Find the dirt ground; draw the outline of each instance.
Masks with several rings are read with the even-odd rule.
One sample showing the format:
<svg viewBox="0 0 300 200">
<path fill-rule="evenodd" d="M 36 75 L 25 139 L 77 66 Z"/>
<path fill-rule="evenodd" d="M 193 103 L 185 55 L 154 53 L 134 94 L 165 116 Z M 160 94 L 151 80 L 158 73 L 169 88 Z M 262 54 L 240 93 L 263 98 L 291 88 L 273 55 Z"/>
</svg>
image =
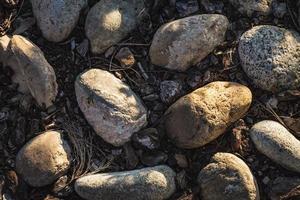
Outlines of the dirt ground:
<svg viewBox="0 0 300 200">
<path fill-rule="evenodd" d="M 103 55 L 94 55 L 83 49 L 86 38 L 84 34 L 84 23 L 88 8 L 83 11 L 78 24 L 68 39 L 60 43 L 52 43 L 45 40 L 34 21 L 29 0 L 0 0 L 0 12 L 1 34 L 14 34 L 19 33 L 33 41 L 44 53 L 46 58 L 55 70 L 59 87 L 59 92 L 54 106 L 46 110 L 39 108 L 31 98 L 17 92 L 17 85 L 13 84 L 10 78 L 13 72 L 9 68 L 0 65 L 0 199 L 18 199 L 49 200 L 60 199 L 73 200 L 80 199 L 75 193 L 72 187 L 73 179 L 85 173 L 92 172 L 100 168 L 101 171 L 119 171 L 140 168 L 165 163 L 177 172 L 177 192 L 169 199 L 178 199 L 182 200 L 199 199 L 196 178 L 199 172 L 208 162 L 212 154 L 216 152 L 231 152 L 243 159 L 251 169 L 257 179 L 262 199 L 270 199 L 272 181 L 279 177 L 283 176 L 300 178 L 300 176 L 282 168 L 261 154 L 257 152 L 249 138 L 247 131 L 253 124 L 264 119 L 276 120 L 282 123 L 300 138 L 300 90 L 286 91 L 275 95 L 261 90 L 254 86 L 241 69 L 236 49 L 239 36 L 251 27 L 261 24 L 269 24 L 292 29 L 299 29 L 295 16 L 297 16 L 296 1 L 281 1 L 287 3 L 288 11 L 281 20 L 272 15 L 265 17 L 255 15 L 249 18 L 243 16 L 225 0 L 198 1 L 199 8 L 193 4 L 189 4 L 196 12 L 188 13 L 185 9 L 187 1 L 163 0 L 146 0 L 148 14 L 140 26 L 119 44 L 115 45 L 111 55 L 107 57 Z M 191 150 L 185 150 L 177 148 L 169 141 L 160 125 L 163 120 L 163 114 L 170 104 L 163 103 L 159 97 L 160 91 L 160 83 L 164 80 L 180 80 L 184 90 L 178 96 L 182 96 L 212 81 L 223 80 L 238 82 L 248 86 L 252 91 L 254 96 L 253 103 L 249 112 L 244 118 L 237 122 L 222 136 L 210 144 L 202 148 Z M 148 128 L 157 128 L 159 137 L 152 139 L 157 147 L 154 151 L 139 146 L 134 141 L 121 148 L 116 148 L 106 143 L 97 135 L 93 131 L 84 118 L 77 104 L 74 87 L 74 83 L 76 76 L 87 68 L 100 68 L 112 71 L 116 76 L 126 81 L 131 87 L 143 100 L 149 110 L 149 121 Z M 184 73 L 170 71 L 152 65 L 149 60 L 148 53 L 152 38 L 158 27 L 164 23 L 186 16 L 204 13 L 220 13 L 228 17 L 232 27 L 227 32 L 226 41 L 204 60 Z M 41 132 L 52 129 L 62 129 L 74 135 L 68 135 L 69 139 L 75 138 L 84 150 L 81 156 L 74 160 L 72 169 L 68 175 L 60 178 L 55 184 L 42 188 L 33 188 L 27 185 L 15 172 L 15 157 L 17 152 L 27 141 Z M 129 47 L 134 54 L 137 61 L 142 65 L 144 72 L 136 65 L 131 68 L 122 68 L 114 56 L 121 47 Z M 281 199 L 300 199 L 300 195 L 295 190 Z M 90 7 L 98 1 L 89 0 Z M 206 7 L 200 2 L 209 2 Z"/>
</svg>

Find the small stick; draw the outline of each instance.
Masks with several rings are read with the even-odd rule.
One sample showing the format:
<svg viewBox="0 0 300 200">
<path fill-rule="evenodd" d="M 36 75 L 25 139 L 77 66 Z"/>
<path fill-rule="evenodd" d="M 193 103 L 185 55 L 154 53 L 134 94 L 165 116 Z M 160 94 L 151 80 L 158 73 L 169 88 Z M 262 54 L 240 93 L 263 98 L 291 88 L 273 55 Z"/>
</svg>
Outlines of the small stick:
<svg viewBox="0 0 300 200">
<path fill-rule="evenodd" d="M 146 81 L 147 80 L 149 79 L 149 76 L 147 75 L 140 62 L 137 63 L 137 64 L 142 73 L 142 75 Z"/>
</svg>

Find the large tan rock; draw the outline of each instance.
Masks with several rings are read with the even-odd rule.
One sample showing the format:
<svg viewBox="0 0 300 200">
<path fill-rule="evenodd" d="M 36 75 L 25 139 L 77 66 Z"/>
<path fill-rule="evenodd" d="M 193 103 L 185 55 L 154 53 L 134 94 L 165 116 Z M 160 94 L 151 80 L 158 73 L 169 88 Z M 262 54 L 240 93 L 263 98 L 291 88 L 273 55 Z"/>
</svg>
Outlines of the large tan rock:
<svg viewBox="0 0 300 200">
<path fill-rule="evenodd" d="M 258 151 L 262 153 L 268 157 L 275 162 L 279 164 L 287 169 L 300 173 L 300 141 L 293 136 L 286 128 L 279 123 L 274 121 L 266 120 L 255 124 L 250 131 L 250 136 Z"/>
<path fill-rule="evenodd" d="M 229 24 L 228 20 L 225 16 L 217 14 L 205 14 L 201 15 L 197 15 L 173 21 L 160 27 L 155 34 L 149 51 L 151 62 L 156 65 L 164 67 L 168 69 L 180 71 L 184 71 L 193 65 L 197 64 L 199 62 L 215 49 L 215 47 L 221 44 L 225 38 L 225 34 Z"/>
<path fill-rule="evenodd" d="M 126 37 L 130 32 L 134 30 L 140 21 L 142 12 L 144 8 L 144 0 L 101 0 L 96 4 L 92 7 L 87 16 L 85 26 L 85 31 L 86 35 L 90 41 L 91 45 L 91 49 L 93 53 L 102 53 L 111 46 L 116 44 Z"/>
<path fill-rule="evenodd" d="M 87 5 L 87 0 L 29 0 L 31 1 L 33 13 L 37 21 L 37 23 L 42 32 L 43 36 L 48 40 L 54 42 L 59 42 L 67 38 L 76 25 L 80 15 L 80 11 Z"/>
<path fill-rule="evenodd" d="M 63 137 L 61 133 L 54 131 L 48 131 L 39 135 L 31 140 L 26 144 L 22 148 L 18 153 L 16 159 L 16 167 L 17 173 L 19 173 L 28 184 L 34 187 L 41 187 L 52 183 L 58 178 L 66 173 L 70 166 L 71 158 L 71 148 L 68 143 Z"/>
<path fill-rule="evenodd" d="M 102 199 L 109 200 L 123 199 L 130 200 L 162 200 L 167 199 L 176 191 L 175 178 L 176 174 L 171 168 L 167 166 L 162 165 L 160 166 L 152 167 L 130 171 L 119 172 L 115 172 L 99 174 L 92 175 L 80 178 L 75 183 L 75 191 L 83 198 L 89 200 L 98 200 Z"/>
<path fill-rule="evenodd" d="M 84 72 L 78 76 L 75 83 L 75 87 L 77 99 L 80 108 L 90 125 L 94 128 L 95 132 L 103 138 L 107 142 L 117 146 L 123 145 L 125 143 L 130 140 L 131 135 L 135 132 L 139 131 L 147 122 L 147 112 L 141 100 L 130 88 L 130 87 L 112 74 L 106 71 L 99 69 L 91 69 L 85 72 Z"/>
<path fill-rule="evenodd" d="M 182 97 L 172 105 L 168 109 L 165 114 L 165 118 L 164 122 L 167 135 L 169 136 L 178 147 L 187 148 L 195 148 L 200 147 L 212 141 L 225 132 L 228 126 L 245 115 L 252 101 L 252 95 L 250 90 L 245 86 L 231 82 L 213 82 L 203 87 L 198 89 L 187 95 Z"/>
<path fill-rule="evenodd" d="M 259 189 L 254 176 L 252 174 L 248 166 L 239 158 L 232 154 L 228 153 L 216 153 L 212 158 L 210 163 L 200 171 L 198 178 L 198 183 L 200 184 L 201 192 L 200 192 L 202 200 L 259 200 L 260 198 L 259 193 Z"/>
<path fill-rule="evenodd" d="M 56 76 L 54 70 L 50 64 L 46 60 L 42 51 L 33 43 L 29 40 L 19 35 L 15 35 L 11 38 L 5 37 L 0 38 L 0 62 L 12 68 L 14 72 L 12 79 L 12 81 L 19 84 L 18 90 L 24 93 L 28 93 L 32 95 L 40 106 L 44 105 L 47 107 L 51 106 L 56 97 L 57 93 L 57 89 Z"/>
</svg>

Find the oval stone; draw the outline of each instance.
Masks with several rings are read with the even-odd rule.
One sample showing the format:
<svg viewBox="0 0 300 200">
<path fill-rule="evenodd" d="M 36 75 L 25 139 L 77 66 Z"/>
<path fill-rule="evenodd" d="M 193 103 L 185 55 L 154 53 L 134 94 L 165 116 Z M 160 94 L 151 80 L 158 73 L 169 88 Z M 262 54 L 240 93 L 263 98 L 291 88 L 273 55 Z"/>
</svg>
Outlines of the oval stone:
<svg viewBox="0 0 300 200">
<path fill-rule="evenodd" d="M 54 70 L 50 64 L 46 60 L 42 51 L 33 43 L 29 40 L 19 35 L 15 35 L 10 39 L 7 45 L 7 38 L 5 44 L 6 42 L 7 47 L 2 46 L 4 54 L 2 54 L 3 58 L 1 58 L 3 63 L 13 69 L 14 73 L 12 77 L 12 81 L 19 84 L 18 90 L 23 93 L 27 93 L 32 95 L 40 106 L 44 105 L 47 107 L 51 106 L 56 97 L 58 88 L 56 80 L 56 76 Z"/>
<path fill-rule="evenodd" d="M 239 200 L 243 199 L 252 200 L 259 200 L 260 198 L 258 185 L 257 184 L 255 178 L 249 168 L 244 162 L 244 161 L 232 154 L 228 153 L 216 153 L 212 158 L 210 163 L 200 171 L 198 178 L 198 183 L 200 184 L 201 192 L 201 200 Z"/>
<path fill-rule="evenodd" d="M 40 187 L 45 186 L 54 182 L 58 178 L 63 175 L 67 172 L 70 166 L 71 160 L 71 148 L 68 143 L 63 137 L 62 134 L 56 131 L 47 131 L 37 136 L 24 145 L 17 155 L 16 160 L 16 168 L 17 172 L 21 175 L 28 184 L 34 187 Z"/>
<path fill-rule="evenodd" d="M 112 74 L 106 71 L 99 69 L 91 69 L 78 75 L 75 84 L 75 89 L 78 103 L 80 108 L 90 125 L 94 128 L 95 132 L 103 138 L 107 142 L 117 146 L 123 145 L 125 143 L 130 140 L 131 135 L 135 132 L 139 131 L 147 122 L 147 111 L 139 97 L 130 89 L 130 87 Z"/>
<path fill-rule="evenodd" d="M 162 165 L 160 166 L 152 167 L 135 170 L 131 171 L 119 172 L 115 172 L 91 175 L 80 178 L 75 182 L 75 191 L 83 198 L 89 200 L 97 200 L 101 199 L 110 200 L 120 199 L 133 200 L 160 200 L 167 199 L 174 193 L 176 188 L 175 181 L 175 172 L 171 168 L 167 166 Z"/>
<path fill-rule="evenodd" d="M 279 123 L 274 121 L 267 120 L 256 123 L 251 129 L 250 132 L 250 136 L 258 151 L 265 155 L 275 162 L 287 169 L 300 173 L 300 141 L 293 136 L 286 128 Z"/>
<path fill-rule="evenodd" d="M 256 26 L 244 33 L 240 39 L 238 50 L 243 69 L 246 73 L 253 81 L 257 86 L 265 90 L 270 91 L 275 93 L 280 91 L 298 88 L 300 85 L 300 36 L 297 32 L 274 26 L 266 25 L 262 25 L 260 26 Z"/>
<path fill-rule="evenodd" d="M 205 14 L 201 15 L 197 15 L 173 21 L 160 27 L 155 34 L 149 51 L 151 62 L 156 65 L 164 67 L 168 69 L 180 71 L 184 71 L 193 65 L 197 64 L 199 62 L 215 49 L 215 47 L 221 44 L 224 40 L 226 31 L 229 23 L 227 18 L 225 16 L 217 14 Z"/>
<path fill-rule="evenodd" d="M 87 0 L 29 0 L 31 1 L 33 13 L 37 21 L 37 23 L 44 37 L 48 40 L 54 42 L 59 42 L 67 38 L 76 25 L 80 15 L 81 10 L 87 5 Z"/>
<path fill-rule="evenodd" d="M 86 19 L 85 27 L 85 31 L 86 35 L 90 41 L 91 45 L 91 49 L 93 53 L 102 53 L 111 46 L 116 44 L 126 37 L 129 33 L 135 29 L 139 22 L 141 17 L 142 10 L 144 9 L 144 5 L 143 0 L 102 0 L 95 4 L 89 12 Z"/>
<path fill-rule="evenodd" d="M 198 89 L 187 95 L 182 97 L 167 109 L 164 118 L 165 129 L 167 134 L 178 147 L 191 149 L 192 148 L 197 148 L 206 145 L 218 137 L 226 131 L 227 127 L 245 115 L 249 108 L 252 100 L 252 92 L 245 86 L 231 82 L 223 82 L 219 81 L 217 82 L 213 82 L 203 87 Z"/>
</svg>

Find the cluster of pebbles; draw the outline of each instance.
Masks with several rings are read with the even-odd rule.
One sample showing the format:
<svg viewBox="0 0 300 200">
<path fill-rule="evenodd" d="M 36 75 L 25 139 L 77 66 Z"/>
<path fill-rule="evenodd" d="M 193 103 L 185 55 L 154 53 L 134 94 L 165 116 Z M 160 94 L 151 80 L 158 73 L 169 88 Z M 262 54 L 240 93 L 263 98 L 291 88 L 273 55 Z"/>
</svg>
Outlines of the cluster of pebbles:
<svg viewBox="0 0 300 200">
<path fill-rule="evenodd" d="M 248 87 L 235 82 L 215 81 L 193 91 L 178 99 L 166 111 L 162 124 L 169 138 L 177 147 L 185 149 L 195 149 L 210 143 L 226 132 L 228 127 L 245 116 L 252 102 L 252 92 Z M 87 121 L 101 138 L 114 146 L 121 146 L 130 141 L 132 135 L 147 126 L 147 109 L 142 100 L 128 85 L 109 72 L 101 69 L 89 69 L 79 74 L 74 84 L 78 104 Z M 252 28 L 244 33 L 240 38 L 238 50 L 243 70 L 256 86 L 271 93 L 275 93 L 300 87 L 300 36 L 298 32 L 270 25 L 260 25 Z M 150 48 L 149 55 L 152 63 L 163 68 L 183 72 L 202 60 L 224 41 L 226 32 L 231 24 L 225 16 L 218 14 L 202 14 L 179 19 L 165 24 L 157 30 Z M 168 199 L 176 190 L 175 171 L 166 165 L 151 167 L 129 171 L 101 173 L 82 177 L 76 180 L 74 187 L 77 194 L 86 200 L 111 199 Z M 0 61 L 14 70 L 12 80 L 19 85 L 20 92 L 30 94 L 40 106 L 46 108 L 52 105 L 57 95 L 57 87 L 56 76 L 52 66 L 48 63 L 39 47 L 21 35 L 0 37 Z M 72 149 L 68 141 L 60 131 L 47 131 L 30 140 L 19 152 L 16 159 L 16 170 L 30 186 L 41 187 L 51 184 L 58 178 L 68 172 L 73 158 Z M 201 169 L 197 178 L 201 199 L 210 200 L 224 199 L 233 200 L 247 199 L 256 200 L 260 199 L 259 187 L 250 169 L 242 159 L 233 154 L 220 152 L 213 155 L 209 164 Z M 102 0 L 93 6 L 87 15 L 85 27 L 85 33 L 90 43 L 91 51 L 96 54 L 104 53 L 109 47 L 118 43 L 140 24 L 145 8 L 142 0 Z M 249 134 L 258 151 L 288 170 L 300 173 L 300 142 L 284 126 L 274 121 L 261 121 L 250 129 Z M 48 41 L 57 42 L 65 40 L 76 25 L 81 11 L 88 3 L 84 0 L 31 0 L 33 11 L 42 34 Z M 265 15 L 270 12 L 271 0 L 249 1 L 231 1 L 244 15 L 250 15 L 255 11 Z"/>
</svg>

